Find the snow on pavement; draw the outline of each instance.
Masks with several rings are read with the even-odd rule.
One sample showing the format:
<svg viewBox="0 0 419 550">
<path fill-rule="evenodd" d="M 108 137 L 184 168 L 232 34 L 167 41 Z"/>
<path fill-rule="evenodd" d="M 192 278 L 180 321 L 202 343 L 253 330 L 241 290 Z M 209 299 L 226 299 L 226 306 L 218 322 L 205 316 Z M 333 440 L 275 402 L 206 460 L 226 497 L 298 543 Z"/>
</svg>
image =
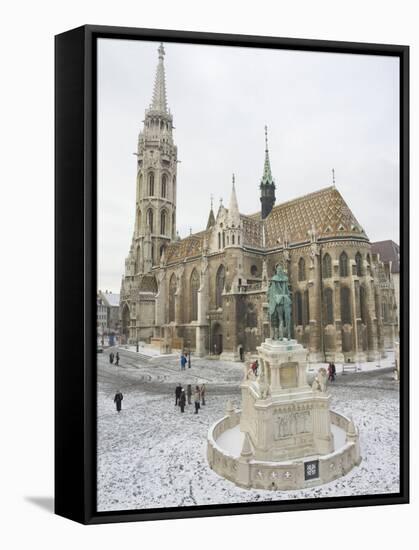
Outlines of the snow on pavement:
<svg viewBox="0 0 419 550">
<path fill-rule="evenodd" d="M 362 463 L 347 475 L 331 483 L 309 489 L 290 491 L 243 490 L 211 471 L 206 460 L 206 439 L 209 426 L 224 415 L 227 400 L 231 399 L 236 406 L 241 406 L 239 385 L 243 372 L 243 365 L 239 364 L 193 358 L 192 368 L 180 372 L 177 358 L 167 358 L 153 363 L 130 359 L 131 354 L 121 352 L 121 368 L 108 365 L 106 353 L 98 357 L 98 479 L 97 498 L 99 511 L 202 505 L 386 493 L 399 491 L 399 386 L 393 379 L 391 368 L 337 376 L 337 380 L 330 388 L 332 399 L 331 409 L 351 417 L 359 428 Z M 193 414 L 194 405 L 187 405 L 183 415 L 175 404 L 174 390 L 177 382 L 194 384 L 206 381 L 206 406 L 202 406 L 198 415 Z M 112 397 L 119 388 L 124 396 L 121 413 L 116 412 Z"/>
</svg>

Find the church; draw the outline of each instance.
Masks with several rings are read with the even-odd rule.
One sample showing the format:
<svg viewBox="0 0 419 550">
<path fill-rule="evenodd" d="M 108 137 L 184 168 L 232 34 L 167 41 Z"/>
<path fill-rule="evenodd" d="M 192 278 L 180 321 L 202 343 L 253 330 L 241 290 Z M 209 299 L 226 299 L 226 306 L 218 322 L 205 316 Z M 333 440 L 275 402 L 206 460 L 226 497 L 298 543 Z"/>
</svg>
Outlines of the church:
<svg viewBox="0 0 419 550">
<path fill-rule="evenodd" d="M 134 230 L 122 280 L 120 299 L 121 337 L 127 343 L 150 342 L 167 351 L 174 349 L 190 350 L 198 356 L 215 355 L 227 360 L 237 361 L 255 353 L 257 347 L 269 336 L 270 326 L 268 317 L 267 288 L 278 263 L 288 275 L 292 299 L 292 336 L 309 351 L 310 361 L 358 362 L 378 360 L 385 350 L 394 347 L 398 323 L 394 287 L 379 254 L 373 252 L 370 240 L 334 184 L 287 202 L 276 204 L 276 188 L 270 165 L 267 131 L 265 127 L 265 157 L 260 184 L 260 208 L 250 215 L 241 213 L 233 174 L 228 209 L 221 203 L 216 214 L 211 203 L 206 228 L 181 240 L 176 230 L 177 150 L 173 136 L 173 118 L 167 104 L 163 44 L 158 49 L 158 63 L 151 104 L 145 113 L 144 126 L 138 137 L 135 217 Z"/>
</svg>

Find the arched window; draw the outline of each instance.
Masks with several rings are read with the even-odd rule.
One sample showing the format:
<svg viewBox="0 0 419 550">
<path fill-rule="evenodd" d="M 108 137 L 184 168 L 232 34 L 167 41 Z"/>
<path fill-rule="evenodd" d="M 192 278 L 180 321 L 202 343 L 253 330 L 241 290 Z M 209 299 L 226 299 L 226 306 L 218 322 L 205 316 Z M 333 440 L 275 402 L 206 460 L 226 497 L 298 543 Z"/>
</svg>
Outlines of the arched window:
<svg viewBox="0 0 419 550">
<path fill-rule="evenodd" d="M 346 277 L 349 275 L 348 264 L 348 258 L 347 253 L 343 251 L 340 255 L 339 260 L 339 271 L 340 277 Z"/>
<path fill-rule="evenodd" d="M 162 198 L 166 198 L 167 194 L 167 175 L 165 174 L 163 174 L 162 179 L 161 190 L 161 194 Z"/>
<path fill-rule="evenodd" d="M 151 258 L 152 266 L 156 265 L 155 264 L 155 247 L 154 243 L 152 243 L 151 248 Z"/>
<path fill-rule="evenodd" d="M 200 283 L 198 274 L 195 268 L 191 274 L 190 283 L 190 293 L 191 315 L 190 321 L 198 320 L 198 291 Z"/>
<path fill-rule="evenodd" d="M 236 244 L 235 243 L 235 236 L 233 233 L 232 238 L 232 245 Z"/>
<path fill-rule="evenodd" d="M 225 233 L 223 232 L 222 236 L 222 240 L 223 248 L 225 247 Z"/>
<path fill-rule="evenodd" d="M 221 249 L 221 234 L 219 231 L 218 236 L 218 248 Z"/>
<path fill-rule="evenodd" d="M 296 325 L 303 325 L 303 313 L 302 300 L 302 296 L 300 291 L 297 291 L 295 295 L 295 311 Z"/>
<path fill-rule="evenodd" d="M 216 276 L 216 306 L 217 308 L 222 307 L 222 294 L 224 289 L 225 281 L 225 269 L 223 265 L 221 265 L 218 270 Z"/>
<path fill-rule="evenodd" d="M 240 234 L 238 237 L 238 245 L 240 245 Z"/>
<path fill-rule="evenodd" d="M 174 237 L 175 233 L 175 212 L 173 212 L 172 215 L 172 234 Z"/>
<path fill-rule="evenodd" d="M 358 251 L 356 255 L 355 254 L 356 271 L 356 275 L 359 277 L 363 276 L 362 275 L 362 257 L 360 253 Z"/>
<path fill-rule="evenodd" d="M 153 233 L 153 212 L 152 208 L 149 208 L 146 215 L 147 219 L 147 225 L 149 228 L 151 233 Z"/>
<path fill-rule="evenodd" d="M 154 196 L 154 173 L 152 172 L 150 172 L 148 176 L 148 192 L 149 196 Z"/>
<path fill-rule="evenodd" d="M 166 222 L 167 218 L 166 211 L 164 210 L 162 210 L 160 218 L 160 233 L 161 235 L 165 235 L 166 233 Z"/>
<path fill-rule="evenodd" d="M 169 284 L 169 322 L 174 322 L 175 320 L 175 296 L 177 288 L 177 285 L 176 278 L 175 274 L 172 274 Z"/>
<path fill-rule="evenodd" d="M 304 303 L 303 318 L 303 322 L 304 326 L 308 325 L 310 320 L 310 315 L 309 298 L 309 294 L 308 290 L 304 290 Z"/>
<path fill-rule="evenodd" d="M 303 281 L 306 280 L 305 261 L 304 258 L 300 258 L 298 264 L 298 279 L 299 281 Z"/>
<path fill-rule="evenodd" d="M 360 306 L 360 314 L 361 320 L 363 324 L 367 324 L 367 306 L 366 295 L 366 291 L 364 286 L 362 286 L 361 285 L 359 294 Z"/>
<path fill-rule="evenodd" d="M 331 256 L 327 253 L 326 253 L 323 258 L 323 267 L 322 265 L 323 271 L 323 278 L 328 278 L 332 277 L 332 265 Z"/>
<path fill-rule="evenodd" d="M 325 314 L 325 321 L 326 325 L 329 325 L 334 323 L 334 312 L 333 295 L 333 291 L 331 288 L 327 288 L 324 292 Z"/>
<path fill-rule="evenodd" d="M 164 244 L 160 246 L 160 258 L 162 257 L 164 250 L 165 246 Z"/>
<path fill-rule="evenodd" d="M 137 230 L 140 234 L 141 230 L 141 224 L 142 220 L 141 211 L 142 210 L 138 209 L 137 214 Z"/>
<path fill-rule="evenodd" d="M 141 173 L 139 174 L 138 183 L 138 197 L 142 197 L 144 192 L 142 186 L 143 188 L 143 174 Z"/>
<path fill-rule="evenodd" d="M 351 314 L 351 310 L 350 289 L 347 287 L 341 287 L 340 293 L 341 305 L 341 318 L 342 324 L 352 324 Z"/>
</svg>

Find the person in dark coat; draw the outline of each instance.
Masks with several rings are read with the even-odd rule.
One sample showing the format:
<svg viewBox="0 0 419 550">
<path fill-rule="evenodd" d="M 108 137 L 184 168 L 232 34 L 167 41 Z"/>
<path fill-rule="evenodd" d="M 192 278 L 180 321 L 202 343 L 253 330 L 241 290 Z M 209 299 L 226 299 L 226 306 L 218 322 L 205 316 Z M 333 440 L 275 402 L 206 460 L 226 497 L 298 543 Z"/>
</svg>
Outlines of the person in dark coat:
<svg viewBox="0 0 419 550">
<path fill-rule="evenodd" d="M 189 406 L 191 404 L 192 390 L 191 384 L 188 384 L 187 387 L 187 392 L 186 390 L 188 402 Z"/>
<path fill-rule="evenodd" d="M 189 350 L 188 355 L 188 368 L 191 368 L 191 354 Z"/>
<path fill-rule="evenodd" d="M 196 386 L 194 394 L 195 413 L 193 414 L 198 414 L 198 412 L 200 408 L 200 391 L 199 386 Z"/>
<path fill-rule="evenodd" d="M 180 360 L 181 366 L 181 370 L 185 370 L 185 366 L 187 362 L 187 359 L 183 353 L 182 354 Z"/>
<path fill-rule="evenodd" d="M 112 365 L 114 360 L 114 355 L 112 351 L 109 356 L 109 360 Z"/>
<path fill-rule="evenodd" d="M 179 400 L 181 396 L 182 388 L 181 384 L 179 383 L 175 390 L 175 405 L 176 407 L 179 403 Z"/>
<path fill-rule="evenodd" d="M 115 405 L 116 403 L 116 409 L 118 413 L 121 411 L 121 403 L 123 399 L 123 396 L 121 392 L 119 390 L 115 395 L 114 400 Z"/>
<path fill-rule="evenodd" d="M 119 356 L 119 352 L 116 353 L 115 363 L 117 367 L 119 365 L 119 361 L 120 357 Z"/>
<path fill-rule="evenodd" d="M 181 413 L 184 413 L 185 403 L 186 405 L 186 399 L 185 390 L 183 389 L 182 388 L 180 397 L 179 402 L 179 404 Z"/>
<path fill-rule="evenodd" d="M 333 381 L 335 381 L 336 373 L 336 368 L 334 363 L 332 363 L 332 369 Z"/>
<path fill-rule="evenodd" d="M 329 363 L 327 371 L 328 371 L 328 380 L 332 382 L 334 381 L 333 367 L 332 363 Z"/>
</svg>

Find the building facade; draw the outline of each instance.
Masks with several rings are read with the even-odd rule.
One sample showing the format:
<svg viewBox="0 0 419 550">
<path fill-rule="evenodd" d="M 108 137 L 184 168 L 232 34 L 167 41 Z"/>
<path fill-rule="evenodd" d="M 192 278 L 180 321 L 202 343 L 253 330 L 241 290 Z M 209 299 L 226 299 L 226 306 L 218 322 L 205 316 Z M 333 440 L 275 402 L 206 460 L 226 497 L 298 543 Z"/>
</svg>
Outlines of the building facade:
<svg viewBox="0 0 419 550">
<path fill-rule="evenodd" d="M 311 361 L 356 361 L 377 359 L 384 348 L 385 333 L 381 303 L 386 292 L 382 278 L 383 263 L 372 253 L 370 240 L 334 185 L 275 206 L 277 189 L 271 171 L 267 134 L 265 127 L 265 158 L 260 185 L 260 211 L 245 216 L 239 209 L 234 177 L 228 209 L 221 204 L 216 214 L 211 205 L 206 229 L 181 240 L 176 234 L 176 182 L 177 149 L 173 140 L 173 118 L 167 107 L 164 68 L 164 50 L 162 44 L 158 51 L 158 64 L 152 102 L 146 112 L 143 131 L 139 133 L 137 183 L 134 232 L 122 279 L 120 309 L 122 335 L 126 341 L 160 339 L 166 349 L 176 344 L 192 349 L 199 355 L 216 354 L 230 360 L 239 360 L 256 349 L 270 333 L 266 296 L 267 287 L 277 265 L 281 264 L 288 274 L 293 298 L 293 336 L 309 350 Z M 389 325 L 397 324 L 396 314 L 390 310 Z"/>
</svg>

